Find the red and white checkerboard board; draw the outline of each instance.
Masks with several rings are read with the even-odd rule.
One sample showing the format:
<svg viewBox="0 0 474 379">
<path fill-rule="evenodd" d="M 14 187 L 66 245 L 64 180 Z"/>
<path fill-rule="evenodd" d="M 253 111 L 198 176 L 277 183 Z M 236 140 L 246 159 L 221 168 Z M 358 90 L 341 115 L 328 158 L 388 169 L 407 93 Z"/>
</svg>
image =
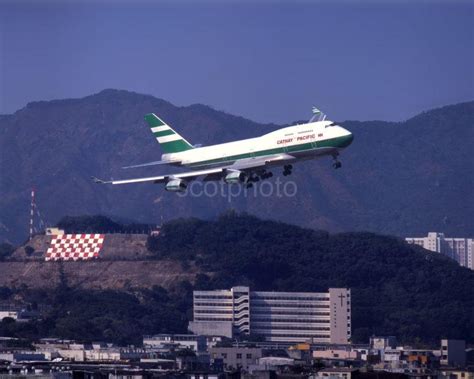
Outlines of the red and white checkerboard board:
<svg viewBox="0 0 474 379">
<path fill-rule="evenodd" d="M 85 260 L 95 258 L 97 258 L 102 247 L 105 238 L 105 234 L 64 234 L 62 235 L 54 235 L 45 256 L 46 261 L 55 260 L 53 261 L 62 260 Z"/>
</svg>

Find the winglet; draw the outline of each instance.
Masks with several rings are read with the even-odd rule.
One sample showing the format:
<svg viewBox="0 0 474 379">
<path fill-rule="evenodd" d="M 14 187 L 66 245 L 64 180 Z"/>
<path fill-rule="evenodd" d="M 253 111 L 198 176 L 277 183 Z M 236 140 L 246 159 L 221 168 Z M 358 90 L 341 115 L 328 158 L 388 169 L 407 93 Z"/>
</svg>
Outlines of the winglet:
<svg viewBox="0 0 474 379">
<path fill-rule="evenodd" d="M 91 178 L 95 183 L 100 184 L 105 184 L 110 182 L 107 182 L 96 177 L 92 176 Z"/>
</svg>

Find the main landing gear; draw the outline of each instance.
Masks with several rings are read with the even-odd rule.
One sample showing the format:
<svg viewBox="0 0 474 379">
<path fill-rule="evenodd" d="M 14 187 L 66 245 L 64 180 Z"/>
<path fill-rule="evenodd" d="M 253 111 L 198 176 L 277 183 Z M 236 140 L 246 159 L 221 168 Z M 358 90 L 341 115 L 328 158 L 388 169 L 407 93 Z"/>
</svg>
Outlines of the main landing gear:
<svg viewBox="0 0 474 379">
<path fill-rule="evenodd" d="M 293 166 L 291 165 L 285 165 L 284 168 L 283 175 L 286 176 L 291 175 Z"/>
<path fill-rule="evenodd" d="M 252 174 L 247 180 L 246 184 L 246 188 L 251 188 L 253 187 L 253 183 L 273 177 L 273 173 L 269 171 L 264 170 L 256 174 Z"/>
</svg>

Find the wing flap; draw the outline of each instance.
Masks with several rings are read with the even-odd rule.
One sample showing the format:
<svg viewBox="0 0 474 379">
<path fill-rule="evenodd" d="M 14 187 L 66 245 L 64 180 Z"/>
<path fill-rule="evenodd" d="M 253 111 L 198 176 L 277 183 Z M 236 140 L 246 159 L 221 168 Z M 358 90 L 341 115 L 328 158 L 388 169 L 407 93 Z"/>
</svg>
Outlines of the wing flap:
<svg viewBox="0 0 474 379">
<path fill-rule="evenodd" d="M 149 162 L 141 164 L 133 165 L 122 167 L 122 169 L 126 169 L 144 167 L 158 165 L 163 165 L 168 164 L 172 165 L 175 164 L 179 164 L 182 162 L 178 160 L 170 161 L 172 160 L 159 160 L 161 161 L 157 161 Z"/>
</svg>

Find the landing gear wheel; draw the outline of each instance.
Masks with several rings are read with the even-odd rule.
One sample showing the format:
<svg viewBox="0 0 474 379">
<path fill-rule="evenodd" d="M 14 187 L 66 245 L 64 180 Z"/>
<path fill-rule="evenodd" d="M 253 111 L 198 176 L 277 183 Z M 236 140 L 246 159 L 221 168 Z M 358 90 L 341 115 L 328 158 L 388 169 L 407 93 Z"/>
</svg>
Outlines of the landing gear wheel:
<svg viewBox="0 0 474 379">
<path fill-rule="evenodd" d="M 285 165 L 284 168 L 283 175 L 286 176 L 291 175 L 293 166 L 291 165 Z"/>
<path fill-rule="evenodd" d="M 333 164 L 334 169 L 338 169 L 342 167 L 342 163 L 339 161 L 335 161 Z"/>
</svg>

